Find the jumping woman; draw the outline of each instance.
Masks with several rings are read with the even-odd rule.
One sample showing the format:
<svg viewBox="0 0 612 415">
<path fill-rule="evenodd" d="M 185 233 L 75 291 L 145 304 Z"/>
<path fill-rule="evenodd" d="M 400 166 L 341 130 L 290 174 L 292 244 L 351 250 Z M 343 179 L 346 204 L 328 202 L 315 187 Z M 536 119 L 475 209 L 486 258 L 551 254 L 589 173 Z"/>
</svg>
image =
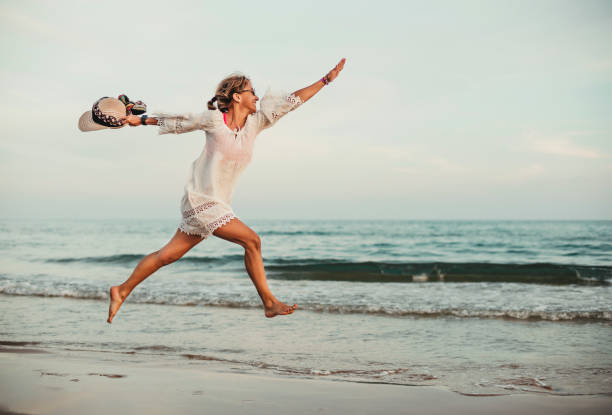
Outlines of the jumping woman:
<svg viewBox="0 0 612 415">
<path fill-rule="evenodd" d="M 269 289 L 262 259 L 260 238 L 254 231 L 236 217 L 231 207 L 231 197 L 238 177 L 250 162 L 256 137 L 261 131 L 272 126 L 283 116 L 308 100 L 337 77 L 346 62 L 344 58 L 318 82 L 290 94 L 278 95 L 268 94 L 262 98 L 259 111 L 256 106 L 259 99 L 255 92 L 249 79 L 241 75 L 231 75 L 219 83 L 214 96 L 208 103 L 208 112 L 182 115 L 157 114 L 153 117 L 128 115 L 123 122 L 132 126 L 147 125 L 158 125 L 160 134 L 173 133 L 177 134 L 200 130 L 206 132 L 206 144 L 201 154 L 193 163 L 182 201 L 182 220 L 174 236 L 163 248 L 144 257 L 138 264 L 127 280 L 120 285 L 111 287 L 108 323 L 111 323 L 119 308 L 135 287 L 160 268 L 179 259 L 192 248 L 211 235 L 241 245 L 245 251 L 244 262 L 248 273 L 263 303 L 266 318 L 290 314 L 298 308 L 296 304 L 290 306 L 278 300 Z"/>
</svg>

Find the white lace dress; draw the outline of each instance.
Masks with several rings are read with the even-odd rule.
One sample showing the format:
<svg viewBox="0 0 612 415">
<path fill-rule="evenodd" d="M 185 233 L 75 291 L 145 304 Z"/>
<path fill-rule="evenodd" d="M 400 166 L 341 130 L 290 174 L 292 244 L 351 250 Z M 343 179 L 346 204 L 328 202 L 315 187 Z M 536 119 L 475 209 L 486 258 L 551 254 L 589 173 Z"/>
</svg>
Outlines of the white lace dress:
<svg viewBox="0 0 612 415">
<path fill-rule="evenodd" d="M 198 130 L 206 131 L 206 143 L 201 155 L 193 162 L 181 204 L 182 218 L 179 229 L 190 235 L 198 235 L 206 239 L 218 228 L 226 224 L 236 216 L 231 207 L 231 199 L 237 178 L 250 162 L 256 137 L 262 130 L 271 126 L 279 119 L 302 103 L 300 98 L 291 94 L 276 94 L 268 93 L 260 100 L 260 110 L 248 116 L 243 128 L 236 131 L 230 130 L 225 123 L 221 112 L 217 110 L 209 110 L 199 114 L 185 114 L 181 115 L 165 114 L 153 114 L 158 120 L 159 134 L 173 133 L 178 134 Z"/>
</svg>

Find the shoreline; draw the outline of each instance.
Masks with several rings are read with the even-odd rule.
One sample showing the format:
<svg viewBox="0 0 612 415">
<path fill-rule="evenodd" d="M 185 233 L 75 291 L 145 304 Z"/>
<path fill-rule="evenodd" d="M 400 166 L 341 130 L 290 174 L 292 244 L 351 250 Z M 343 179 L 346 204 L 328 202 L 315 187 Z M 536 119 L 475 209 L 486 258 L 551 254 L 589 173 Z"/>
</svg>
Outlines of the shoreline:
<svg viewBox="0 0 612 415">
<path fill-rule="evenodd" d="M 539 395 L 580 396 L 610 393 L 612 368 L 608 324 L 553 324 L 541 322 L 514 323 L 487 319 L 393 319 L 359 315 L 325 315 L 309 312 L 296 313 L 289 319 L 265 320 L 261 313 L 239 308 L 185 307 L 135 303 L 125 310 L 118 324 L 106 324 L 106 303 L 102 309 L 99 301 L 78 301 L 69 299 L 0 296 L 5 315 L 0 346 L 43 350 L 51 353 L 56 361 L 68 356 L 81 357 L 87 363 L 104 361 L 121 362 L 147 361 L 167 363 L 175 367 L 200 366 L 203 370 L 252 374 L 284 379 L 293 378 L 316 381 L 379 382 L 388 385 L 431 386 L 461 393 L 484 395 L 534 394 Z M 570 338 L 585 339 L 581 342 L 567 342 Z"/>
<path fill-rule="evenodd" d="M 606 414 L 612 407 L 612 396 L 602 395 L 569 396 L 521 394 L 494 396 L 471 396 L 433 386 L 411 386 L 284 377 L 216 370 L 199 362 L 186 365 L 177 365 L 171 361 L 140 360 L 136 357 L 119 361 L 100 358 L 85 352 L 69 352 L 63 356 L 29 347 L 3 347 L 0 351 L 0 414 L 106 414 L 110 412 L 162 414 L 170 413 L 193 414 L 205 412 L 262 414 L 282 410 L 297 414 L 350 412 L 354 414 L 382 413 L 395 414 L 414 412 L 421 414 L 442 414 L 451 411 L 455 414 L 584 414 Z"/>
</svg>

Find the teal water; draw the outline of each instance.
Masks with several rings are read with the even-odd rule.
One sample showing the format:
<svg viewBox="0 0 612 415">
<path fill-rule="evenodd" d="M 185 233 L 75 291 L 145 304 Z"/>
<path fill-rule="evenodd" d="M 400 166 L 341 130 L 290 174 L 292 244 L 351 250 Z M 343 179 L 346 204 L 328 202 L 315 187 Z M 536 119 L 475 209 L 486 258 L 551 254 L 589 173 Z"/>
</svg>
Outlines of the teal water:
<svg viewBox="0 0 612 415">
<path fill-rule="evenodd" d="M 173 221 L 0 221 L 0 343 L 29 342 L 60 352 L 77 348 L 137 359 L 164 358 L 180 364 L 214 365 L 222 370 L 263 371 L 281 376 L 326 377 L 339 380 L 441 385 L 462 393 L 517 393 L 592 394 L 612 392 L 612 221 L 565 222 L 423 221 L 254 221 L 248 224 L 262 236 L 264 258 L 272 290 L 283 301 L 300 304 L 300 310 L 288 318 L 264 319 L 259 300 L 244 270 L 241 248 L 215 238 L 203 242 L 180 261 L 160 270 L 132 293 L 111 327 L 105 323 L 108 287 L 124 281 L 142 256 L 161 247 L 176 230 Z"/>
</svg>

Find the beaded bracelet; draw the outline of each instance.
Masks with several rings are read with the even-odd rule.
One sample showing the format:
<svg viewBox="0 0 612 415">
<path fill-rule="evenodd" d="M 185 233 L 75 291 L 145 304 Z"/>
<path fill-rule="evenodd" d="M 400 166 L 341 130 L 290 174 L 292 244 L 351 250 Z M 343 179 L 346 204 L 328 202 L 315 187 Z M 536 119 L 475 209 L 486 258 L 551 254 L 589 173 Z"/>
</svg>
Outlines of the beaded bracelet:
<svg viewBox="0 0 612 415">
<path fill-rule="evenodd" d="M 324 85 L 328 85 L 329 83 L 329 81 L 327 79 L 327 75 L 323 77 L 322 76 L 321 81 L 322 81 Z"/>
</svg>

